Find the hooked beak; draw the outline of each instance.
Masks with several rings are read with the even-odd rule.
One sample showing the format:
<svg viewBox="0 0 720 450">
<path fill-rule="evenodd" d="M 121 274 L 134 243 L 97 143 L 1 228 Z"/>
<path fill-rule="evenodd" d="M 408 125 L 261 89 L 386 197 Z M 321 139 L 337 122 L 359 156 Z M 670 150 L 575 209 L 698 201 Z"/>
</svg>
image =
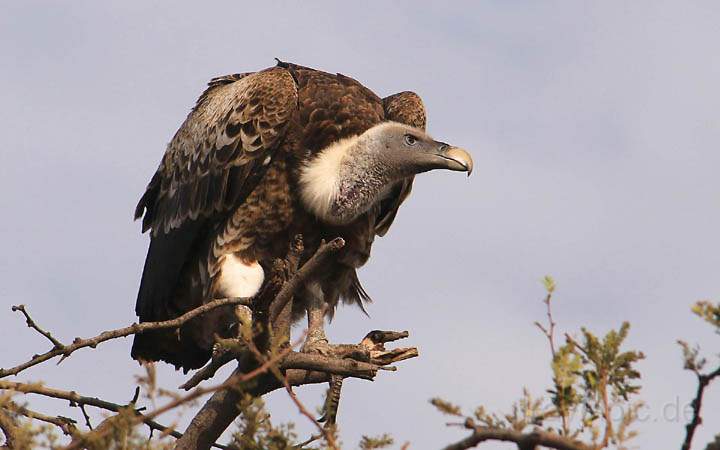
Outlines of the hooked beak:
<svg viewBox="0 0 720 450">
<path fill-rule="evenodd" d="M 455 171 L 466 171 L 469 177 L 472 172 L 473 168 L 473 161 L 469 153 L 465 150 L 461 148 L 451 146 L 447 144 L 442 144 L 438 150 L 436 155 L 444 159 L 444 168 Z"/>
</svg>

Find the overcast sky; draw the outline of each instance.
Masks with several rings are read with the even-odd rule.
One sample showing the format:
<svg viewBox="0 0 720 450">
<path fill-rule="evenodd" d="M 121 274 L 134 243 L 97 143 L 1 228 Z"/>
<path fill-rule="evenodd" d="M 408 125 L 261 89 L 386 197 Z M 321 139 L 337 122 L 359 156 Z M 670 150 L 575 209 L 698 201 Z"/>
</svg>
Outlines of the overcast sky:
<svg viewBox="0 0 720 450">
<path fill-rule="evenodd" d="M 720 5 L 716 2 L 575 2 L 497 1 L 454 3 L 389 2 L 344 4 L 313 2 L 248 3 L 234 2 L 38 2 L 25 0 L 0 4 L 0 250 L 0 366 L 11 366 L 48 347 L 8 306 L 25 302 L 37 320 L 65 342 L 133 322 L 136 292 L 148 241 L 130 217 L 168 142 L 210 77 L 272 66 L 273 57 L 355 77 L 381 96 L 412 89 L 423 97 L 434 137 L 472 150 L 476 169 L 470 180 L 456 172 L 421 175 L 388 235 L 377 241 L 361 279 L 374 300 L 367 318 L 354 308 L 340 309 L 328 332 L 334 342 L 354 342 L 371 329 L 408 329 L 422 357 L 401 363 L 398 373 L 381 373 L 375 382 L 346 381 L 339 417 L 343 442 L 355 444 L 361 435 L 388 432 L 417 449 L 436 448 L 467 433 L 446 427 L 427 399 L 439 395 L 471 409 L 480 404 L 506 412 L 525 386 L 538 396 L 550 385 L 548 344 L 531 323 L 543 319 L 541 276 L 552 273 L 558 283 L 554 315 L 562 331 L 575 332 L 584 325 L 601 334 L 627 320 L 633 322 L 628 346 L 645 352 L 642 398 L 648 405 L 636 444 L 642 448 L 679 447 L 685 422 L 673 412 L 686 406 L 695 388 L 693 375 L 683 371 L 676 338 L 701 343 L 709 356 L 717 354 L 718 337 L 688 311 L 692 301 L 719 298 L 720 162 Z M 77 353 L 58 367 L 50 363 L 19 376 L 119 402 L 129 401 L 139 367 L 129 357 L 131 338 Z M 697 443 L 699 449 L 720 429 L 720 386 L 711 386 Z M 312 430 L 282 392 L 269 396 L 274 420 L 296 420 L 302 438 Z M 69 414 L 65 403 L 33 399 L 32 405 L 50 414 Z M 313 408 L 321 404 L 324 387 L 302 388 L 302 398 Z M 176 387 L 185 377 L 160 364 L 160 382 Z"/>
</svg>

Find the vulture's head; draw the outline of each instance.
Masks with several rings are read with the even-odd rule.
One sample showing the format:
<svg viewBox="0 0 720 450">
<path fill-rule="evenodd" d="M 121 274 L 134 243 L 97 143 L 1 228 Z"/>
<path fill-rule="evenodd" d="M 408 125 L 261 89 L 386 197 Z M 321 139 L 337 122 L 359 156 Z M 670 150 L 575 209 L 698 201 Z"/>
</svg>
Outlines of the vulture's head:
<svg viewBox="0 0 720 450">
<path fill-rule="evenodd" d="M 303 168 L 300 179 L 303 200 L 306 206 L 322 220 L 335 224 L 347 224 L 383 198 L 395 183 L 413 175 L 437 169 L 466 172 L 469 176 L 473 168 L 472 158 L 466 150 L 433 139 L 422 130 L 394 122 L 384 122 L 369 129 L 360 135 L 341 140 L 318 152 Z"/>
<path fill-rule="evenodd" d="M 349 155 L 347 162 L 352 165 L 353 159 L 358 160 L 363 156 L 370 155 L 377 158 L 378 168 L 389 173 L 394 172 L 402 177 L 409 176 L 435 169 L 444 169 L 472 173 L 473 162 L 468 152 L 460 148 L 433 139 L 422 130 L 394 122 L 385 122 L 370 129 L 358 137 L 356 146 L 354 150 L 355 156 Z"/>
</svg>

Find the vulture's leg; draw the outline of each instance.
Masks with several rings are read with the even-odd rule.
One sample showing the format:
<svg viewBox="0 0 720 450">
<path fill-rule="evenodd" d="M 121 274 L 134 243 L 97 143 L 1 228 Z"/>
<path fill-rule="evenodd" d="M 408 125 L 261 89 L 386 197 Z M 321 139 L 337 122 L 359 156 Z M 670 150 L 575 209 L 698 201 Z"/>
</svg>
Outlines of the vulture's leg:
<svg viewBox="0 0 720 450">
<path fill-rule="evenodd" d="M 316 283 L 308 287 L 308 301 L 307 305 L 308 323 L 308 328 L 306 340 L 302 348 L 302 352 L 313 353 L 319 353 L 327 356 L 331 354 L 332 350 L 329 344 L 324 330 L 325 310 L 325 304 L 324 297 L 320 288 Z"/>
<path fill-rule="evenodd" d="M 332 374 L 330 377 L 329 388 L 327 392 L 326 399 L 323 408 L 323 416 L 317 420 L 320 422 L 325 422 L 325 428 L 335 426 L 344 376 Z"/>
<path fill-rule="evenodd" d="M 324 331 L 324 326 L 326 307 L 326 303 L 320 287 L 316 285 L 313 285 L 308 288 L 310 294 L 307 308 L 308 318 L 308 334 L 302 349 L 304 352 L 315 353 L 319 353 L 326 356 L 332 356 L 333 352 Z M 323 415 L 318 421 L 325 421 L 325 427 L 331 427 L 335 424 L 343 380 L 343 376 L 331 375 L 326 400 L 323 409 Z"/>
</svg>

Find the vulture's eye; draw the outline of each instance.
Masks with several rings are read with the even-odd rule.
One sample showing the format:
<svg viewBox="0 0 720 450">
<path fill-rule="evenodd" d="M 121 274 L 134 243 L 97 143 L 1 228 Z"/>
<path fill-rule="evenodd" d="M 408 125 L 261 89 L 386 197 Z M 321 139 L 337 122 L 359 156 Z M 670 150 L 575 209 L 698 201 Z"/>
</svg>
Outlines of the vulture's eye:
<svg viewBox="0 0 720 450">
<path fill-rule="evenodd" d="M 414 146 L 417 142 L 418 139 L 414 136 L 409 134 L 406 134 L 404 137 L 404 141 L 406 145 L 410 146 Z"/>
</svg>

